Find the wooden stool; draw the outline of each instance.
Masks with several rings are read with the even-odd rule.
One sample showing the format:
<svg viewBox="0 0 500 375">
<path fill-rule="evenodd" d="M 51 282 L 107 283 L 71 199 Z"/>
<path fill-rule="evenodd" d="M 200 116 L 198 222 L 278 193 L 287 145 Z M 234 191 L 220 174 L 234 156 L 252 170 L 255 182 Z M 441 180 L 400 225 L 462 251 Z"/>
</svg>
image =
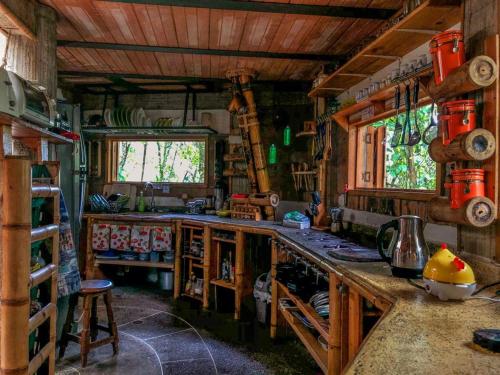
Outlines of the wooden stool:
<svg viewBox="0 0 500 375">
<path fill-rule="evenodd" d="M 118 344 L 119 340 L 116 323 L 115 324 L 111 303 L 112 295 L 111 290 L 113 286 L 112 282 L 108 280 L 87 280 L 82 282 L 79 296 L 83 298 L 83 326 L 81 332 L 72 335 L 71 330 L 75 306 L 70 307 L 61 340 L 60 346 L 59 357 L 63 358 L 67 346 L 69 341 L 73 341 L 81 344 L 80 354 L 82 367 L 87 366 L 87 356 L 91 349 L 111 343 L 113 346 L 113 352 L 115 356 L 118 352 Z M 102 295 L 106 306 L 108 322 L 108 326 L 106 327 L 98 324 L 97 311 L 97 300 Z M 99 330 L 108 332 L 111 336 L 98 340 L 97 338 Z"/>
</svg>

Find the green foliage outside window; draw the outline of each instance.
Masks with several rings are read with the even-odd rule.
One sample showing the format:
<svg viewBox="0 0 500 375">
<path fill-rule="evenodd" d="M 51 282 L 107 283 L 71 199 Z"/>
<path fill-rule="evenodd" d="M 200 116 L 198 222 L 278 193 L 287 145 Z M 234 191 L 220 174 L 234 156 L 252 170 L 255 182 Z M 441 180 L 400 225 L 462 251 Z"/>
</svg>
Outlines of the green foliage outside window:
<svg viewBox="0 0 500 375">
<path fill-rule="evenodd" d="M 427 145 L 421 141 L 413 147 L 400 145 L 394 148 L 391 147 L 390 142 L 393 138 L 396 116 L 379 121 L 371 125 L 374 127 L 386 126 L 385 157 L 385 180 L 384 184 L 385 188 L 402 189 L 436 190 L 436 163 L 430 158 Z M 418 124 L 421 134 L 422 134 L 431 121 L 431 106 L 418 107 L 417 114 Z M 404 123 L 405 113 L 399 115 L 399 120 L 402 125 Z M 414 129 L 413 112 L 411 113 L 412 125 L 412 129 Z"/>
<path fill-rule="evenodd" d="M 206 142 L 202 141 L 121 141 L 119 144 L 117 181 L 124 182 L 141 182 L 145 181 L 179 183 L 205 183 L 205 154 Z"/>
</svg>

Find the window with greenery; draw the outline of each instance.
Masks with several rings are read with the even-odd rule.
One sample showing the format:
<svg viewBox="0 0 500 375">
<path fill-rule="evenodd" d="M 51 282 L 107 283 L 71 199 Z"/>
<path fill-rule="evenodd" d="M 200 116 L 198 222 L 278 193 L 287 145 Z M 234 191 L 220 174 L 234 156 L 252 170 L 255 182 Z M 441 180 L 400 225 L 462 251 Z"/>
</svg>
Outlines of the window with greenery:
<svg viewBox="0 0 500 375">
<path fill-rule="evenodd" d="M 206 141 L 202 140 L 123 140 L 116 142 L 115 151 L 116 158 L 115 163 L 116 172 L 114 177 L 114 181 L 127 182 L 141 182 L 145 181 L 179 183 L 201 184 L 205 183 L 206 161 Z"/>
<path fill-rule="evenodd" d="M 417 190 L 436 190 L 436 163 L 430 158 L 427 145 L 421 141 L 414 146 L 399 145 L 395 147 L 391 146 L 396 120 L 395 116 L 374 123 L 359 129 L 357 141 L 358 145 L 357 154 L 357 163 L 356 186 L 364 188 L 408 189 Z M 422 135 L 431 120 L 431 106 L 424 106 L 417 109 L 417 115 L 418 125 Z M 403 125 L 405 113 L 401 113 L 398 121 Z M 413 111 L 411 115 L 412 130 L 415 130 Z"/>
</svg>

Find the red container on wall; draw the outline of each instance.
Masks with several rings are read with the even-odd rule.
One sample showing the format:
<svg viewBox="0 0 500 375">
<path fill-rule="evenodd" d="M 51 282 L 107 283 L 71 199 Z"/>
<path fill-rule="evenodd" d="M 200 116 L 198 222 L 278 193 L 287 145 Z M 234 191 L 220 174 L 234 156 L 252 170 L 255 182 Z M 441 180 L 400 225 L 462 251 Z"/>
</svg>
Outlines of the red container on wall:
<svg viewBox="0 0 500 375">
<path fill-rule="evenodd" d="M 463 32 L 456 30 L 451 30 L 435 35 L 430 42 L 430 52 L 432 56 L 434 74 L 434 78 L 436 85 L 440 85 L 447 76 L 453 71 L 465 63 L 465 53 Z"/>
<path fill-rule="evenodd" d="M 447 145 L 458 135 L 475 129 L 476 125 L 475 100 L 459 100 L 457 101 L 452 101 L 443 103 L 441 109 L 441 113 L 439 117 L 441 124 L 441 128 L 443 131 L 443 144 Z"/>
<path fill-rule="evenodd" d="M 485 197 L 484 174 L 484 169 L 460 169 L 451 171 L 452 177 L 452 183 L 445 183 L 445 188 L 451 189 L 450 194 L 450 207 L 455 209 L 460 208 L 469 200 L 476 197 Z"/>
</svg>

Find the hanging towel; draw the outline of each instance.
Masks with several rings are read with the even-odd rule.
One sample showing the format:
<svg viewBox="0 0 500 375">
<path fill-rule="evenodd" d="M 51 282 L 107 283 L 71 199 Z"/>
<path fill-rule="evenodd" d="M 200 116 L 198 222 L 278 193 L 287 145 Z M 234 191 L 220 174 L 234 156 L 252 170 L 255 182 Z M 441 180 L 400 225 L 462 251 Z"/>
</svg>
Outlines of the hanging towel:
<svg viewBox="0 0 500 375">
<path fill-rule="evenodd" d="M 111 249 L 121 251 L 130 251 L 130 235 L 131 229 L 130 225 L 111 225 L 111 240 L 110 245 Z"/>
<path fill-rule="evenodd" d="M 58 296 L 61 297 L 70 295 L 80 291 L 80 283 L 81 283 L 76 249 L 75 248 L 72 235 L 70 221 L 63 194 L 61 191 L 60 198 L 60 216 L 61 216 L 59 228 L 59 256 L 58 279 Z"/>
<path fill-rule="evenodd" d="M 147 253 L 151 252 L 150 245 L 150 234 L 151 228 L 148 226 L 143 226 L 133 225 L 131 232 L 131 246 L 135 252 L 140 253 Z"/>
<path fill-rule="evenodd" d="M 171 251 L 172 245 L 172 235 L 170 227 L 154 227 L 151 232 L 152 234 L 152 242 L 151 246 L 152 250 L 157 251 Z"/>
<path fill-rule="evenodd" d="M 92 231 L 92 246 L 93 250 L 100 251 L 108 251 L 110 248 L 110 224 L 93 224 Z"/>
</svg>

